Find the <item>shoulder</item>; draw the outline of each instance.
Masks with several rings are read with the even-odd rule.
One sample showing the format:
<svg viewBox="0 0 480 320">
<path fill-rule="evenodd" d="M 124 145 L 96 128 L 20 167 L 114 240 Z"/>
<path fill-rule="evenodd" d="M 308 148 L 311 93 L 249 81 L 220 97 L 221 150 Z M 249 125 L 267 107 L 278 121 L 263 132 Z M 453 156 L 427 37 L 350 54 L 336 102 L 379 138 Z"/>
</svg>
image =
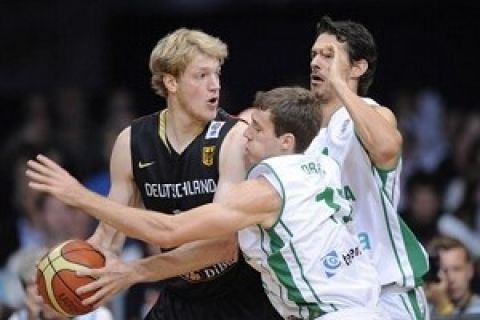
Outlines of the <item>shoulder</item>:
<svg viewBox="0 0 480 320">
<path fill-rule="evenodd" d="M 119 133 L 116 139 L 115 145 L 114 148 L 124 148 L 131 149 L 129 148 L 131 136 L 131 126 L 128 126 Z"/>
<path fill-rule="evenodd" d="M 224 140 L 222 144 L 223 146 L 227 145 L 228 146 L 232 144 L 236 145 L 232 147 L 243 147 L 246 142 L 246 138 L 244 137 L 244 133 L 247 126 L 243 121 L 239 121 L 233 125 L 226 135 Z"/>
<path fill-rule="evenodd" d="M 394 114 L 391 110 L 391 109 L 385 106 L 380 105 L 378 102 L 371 98 L 367 97 L 362 97 L 362 100 L 372 107 L 389 122 L 396 125 L 396 118 Z"/>
<path fill-rule="evenodd" d="M 375 110 L 382 116 L 390 123 L 396 127 L 397 125 L 396 117 L 395 116 L 393 112 L 387 107 L 377 105 L 379 106 L 374 106 Z"/>
</svg>

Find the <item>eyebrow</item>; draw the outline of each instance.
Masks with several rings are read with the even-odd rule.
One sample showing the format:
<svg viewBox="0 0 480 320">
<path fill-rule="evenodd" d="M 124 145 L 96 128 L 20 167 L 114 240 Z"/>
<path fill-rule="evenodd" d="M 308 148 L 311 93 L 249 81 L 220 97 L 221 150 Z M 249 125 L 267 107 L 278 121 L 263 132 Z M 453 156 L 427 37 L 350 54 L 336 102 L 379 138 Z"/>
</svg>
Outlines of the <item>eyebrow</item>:
<svg viewBox="0 0 480 320">
<path fill-rule="evenodd" d="M 255 127 L 259 127 L 259 123 L 258 122 L 253 116 L 252 114 L 251 119 L 251 125 Z"/>
</svg>

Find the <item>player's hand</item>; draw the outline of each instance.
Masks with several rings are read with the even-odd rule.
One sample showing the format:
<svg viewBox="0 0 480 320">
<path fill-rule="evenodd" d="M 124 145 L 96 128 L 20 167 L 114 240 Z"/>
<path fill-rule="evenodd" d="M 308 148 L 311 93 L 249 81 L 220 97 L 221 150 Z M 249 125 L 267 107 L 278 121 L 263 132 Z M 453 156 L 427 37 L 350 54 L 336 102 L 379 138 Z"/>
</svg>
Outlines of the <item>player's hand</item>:
<svg viewBox="0 0 480 320">
<path fill-rule="evenodd" d="M 34 282 L 30 282 L 32 283 L 26 284 L 25 291 L 25 298 L 24 303 L 28 314 L 30 318 L 35 319 L 37 319 L 42 311 L 43 300 L 41 296 L 39 296 L 37 290 L 36 285 Z"/>
<path fill-rule="evenodd" d="M 27 177 L 30 179 L 29 186 L 33 189 L 43 192 L 49 193 L 56 197 L 63 202 L 69 205 L 76 206 L 78 199 L 86 190 L 79 182 L 57 163 L 43 155 L 37 155 L 36 159 L 30 160 L 26 163 L 28 168 L 26 172 Z"/>
<path fill-rule="evenodd" d="M 76 293 L 80 295 L 91 292 L 96 292 L 91 296 L 81 302 L 85 305 L 92 305 L 96 308 L 108 302 L 118 293 L 123 290 L 127 289 L 133 285 L 141 281 L 141 277 L 137 269 L 134 265 L 126 263 L 120 260 L 120 258 L 109 251 L 103 251 L 106 258 L 106 262 L 105 267 L 96 269 L 90 269 L 79 271 L 78 270 L 77 275 L 82 276 L 90 276 L 97 279 L 96 280 L 84 286 L 77 288 Z"/>
<path fill-rule="evenodd" d="M 33 276 L 31 280 L 25 286 L 25 298 L 24 302 L 28 315 L 28 319 L 53 319 L 55 316 L 55 319 L 64 319 L 65 317 L 61 315 L 48 305 L 43 299 L 40 295 L 38 291 L 38 287 L 35 281 L 35 276 Z"/>
<path fill-rule="evenodd" d="M 337 44 L 332 42 L 327 44 L 320 52 L 321 55 L 326 58 L 324 63 L 319 70 L 320 76 L 334 86 L 339 83 L 345 83 L 346 80 L 342 74 L 341 65 L 346 66 L 350 63 L 347 59 L 346 54 L 341 51 Z M 343 72 L 347 72 L 344 69 Z"/>
</svg>

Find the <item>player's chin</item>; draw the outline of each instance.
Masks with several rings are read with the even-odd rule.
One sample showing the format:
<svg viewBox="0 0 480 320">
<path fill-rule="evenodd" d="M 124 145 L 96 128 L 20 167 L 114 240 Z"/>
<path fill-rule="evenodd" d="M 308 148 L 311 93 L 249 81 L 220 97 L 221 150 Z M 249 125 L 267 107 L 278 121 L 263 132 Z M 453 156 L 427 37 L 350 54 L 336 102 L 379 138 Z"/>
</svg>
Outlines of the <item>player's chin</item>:
<svg viewBox="0 0 480 320">
<path fill-rule="evenodd" d="M 245 161 L 246 168 L 250 168 L 254 166 L 254 165 L 258 163 L 258 161 L 256 157 L 250 153 L 248 149 L 247 149 L 244 157 Z"/>
<path fill-rule="evenodd" d="M 203 117 L 205 121 L 210 121 L 216 118 L 217 114 L 218 108 L 213 106 L 207 106 L 202 116 Z"/>
</svg>

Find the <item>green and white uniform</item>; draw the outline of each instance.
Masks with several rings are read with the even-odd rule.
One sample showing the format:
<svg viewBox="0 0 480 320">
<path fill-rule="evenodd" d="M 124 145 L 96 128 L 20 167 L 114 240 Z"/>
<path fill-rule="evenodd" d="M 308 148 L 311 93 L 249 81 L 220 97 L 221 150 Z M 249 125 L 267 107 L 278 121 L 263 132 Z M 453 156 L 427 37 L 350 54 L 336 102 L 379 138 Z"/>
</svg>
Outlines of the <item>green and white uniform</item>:
<svg viewBox="0 0 480 320">
<path fill-rule="evenodd" d="M 268 231 L 258 226 L 251 226 L 238 232 L 240 247 L 247 261 L 261 273 L 264 288 L 270 300 L 279 313 L 287 319 L 377 319 L 386 319 L 379 315 L 376 306 L 380 289 L 376 272 L 368 256 L 359 249 L 360 244 L 354 233 L 344 221 L 349 221 L 351 212 L 350 203 L 340 196 L 340 174 L 338 165 L 331 159 L 323 155 L 308 156 L 296 154 L 271 158 L 261 162 L 248 173 L 248 179 L 263 177 L 275 188 L 284 201 L 277 221 Z"/>
<path fill-rule="evenodd" d="M 397 207 L 400 195 L 399 186 L 399 179 L 401 168 L 401 158 L 394 169 L 387 171 L 376 168 L 355 132 L 354 124 L 346 108 L 342 107 L 333 114 L 326 128 L 322 128 L 306 152 L 308 154 L 327 154 L 339 164 L 344 195 L 348 200 L 352 201 L 353 215 L 353 224 L 361 244 L 361 249 L 368 253 L 373 260 L 380 278 L 382 289 L 380 305 L 393 319 L 424 319 L 425 306 L 422 292 L 417 292 L 413 290 L 421 285 L 421 278 L 428 269 L 428 257 L 424 249 L 407 226 L 397 214 Z M 368 104 L 376 104 L 373 100 L 367 99 Z M 385 297 L 385 305 L 381 302 Z M 400 313 L 398 317 L 394 313 Z"/>
</svg>

